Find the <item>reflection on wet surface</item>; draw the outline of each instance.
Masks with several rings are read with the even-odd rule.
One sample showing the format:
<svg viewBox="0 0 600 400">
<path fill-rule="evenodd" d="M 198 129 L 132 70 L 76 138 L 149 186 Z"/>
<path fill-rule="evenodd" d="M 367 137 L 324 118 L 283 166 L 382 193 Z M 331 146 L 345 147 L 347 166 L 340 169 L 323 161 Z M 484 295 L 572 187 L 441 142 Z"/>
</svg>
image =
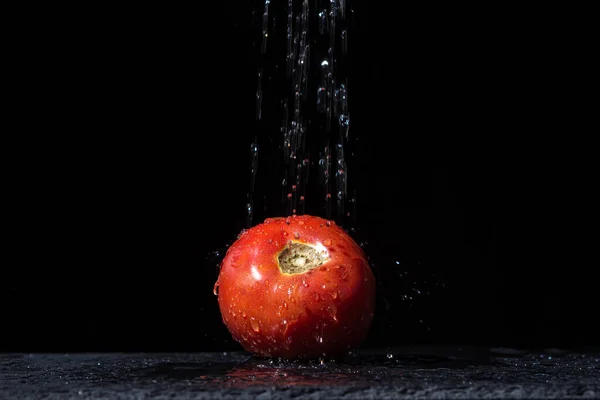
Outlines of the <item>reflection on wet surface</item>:
<svg viewBox="0 0 600 400">
<path fill-rule="evenodd" d="M 246 352 L 219 353 L 127 354 L 0 354 L 0 398 L 31 397 L 52 394 L 59 397 L 96 398 L 112 398 L 118 394 L 119 398 L 136 398 L 162 396 L 173 398 L 234 398 L 241 395 L 248 397 L 264 396 L 271 397 L 309 396 L 322 398 L 441 397 L 581 397 L 590 398 L 600 395 L 600 349 L 581 352 L 569 352 L 553 349 L 532 352 L 510 349 L 461 348 L 456 347 L 406 348 L 364 351 L 334 360 L 326 358 L 308 361 L 290 361 L 252 357 Z"/>
<path fill-rule="evenodd" d="M 474 376 L 482 380 L 497 380 L 502 374 L 506 374 L 505 367 L 514 373 L 517 366 L 523 373 L 534 372 L 537 378 L 548 376 L 557 368 L 561 353 L 554 352 L 554 362 L 551 355 L 533 354 L 516 350 L 509 350 L 468 349 L 454 348 L 434 351 L 413 351 L 405 349 L 363 353 L 351 353 L 343 359 L 327 359 L 296 361 L 257 358 L 240 353 L 222 353 L 222 358 L 200 363 L 160 363 L 150 368 L 130 372 L 130 376 L 142 376 L 166 380 L 187 380 L 219 387 L 280 386 L 284 387 L 303 386 L 333 387 L 338 386 L 370 386 L 379 383 L 391 383 L 400 380 L 406 383 L 417 380 L 425 382 L 442 378 L 450 382 L 454 379 L 469 377 L 470 382 Z M 597 359 L 587 369 L 599 369 Z"/>
</svg>

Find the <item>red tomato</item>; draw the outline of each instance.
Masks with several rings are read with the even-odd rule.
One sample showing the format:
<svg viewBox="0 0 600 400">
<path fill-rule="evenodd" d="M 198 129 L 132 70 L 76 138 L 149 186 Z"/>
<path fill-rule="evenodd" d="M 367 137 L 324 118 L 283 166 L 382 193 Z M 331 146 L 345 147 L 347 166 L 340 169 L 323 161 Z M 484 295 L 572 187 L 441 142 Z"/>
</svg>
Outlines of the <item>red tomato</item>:
<svg viewBox="0 0 600 400">
<path fill-rule="evenodd" d="M 284 218 L 270 218 L 242 233 L 237 241 L 229 248 L 223 261 L 215 288 L 218 292 L 218 301 L 223 321 L 235 339 L 248 351 L 260 356 L 290 358 L 310 358 L 343 354 L 356 347 L 365 339 L 372 323 L 375 305 L 375 280 L 364 252 L 348 234 L 333 222 L 314 216 L 303 215 Z"/>
</svg>

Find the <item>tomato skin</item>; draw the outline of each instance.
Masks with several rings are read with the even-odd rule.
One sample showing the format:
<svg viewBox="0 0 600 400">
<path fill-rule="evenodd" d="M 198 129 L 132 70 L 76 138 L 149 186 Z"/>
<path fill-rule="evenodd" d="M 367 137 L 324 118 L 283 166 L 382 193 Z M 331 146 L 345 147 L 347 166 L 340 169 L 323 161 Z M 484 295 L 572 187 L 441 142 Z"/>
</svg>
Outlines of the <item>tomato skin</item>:
<svg viewBox="0 0 600 400">
<path fill-rule="evenodd" d="M 237 241 L 230 246 L 222 263 L 216 286 L 218 290 L 218 301 L 223 321 L 236 341 L 247 351 L 260 356 L 290 358 L 315 358 L 323 355 L 332 356 L 343 354 L 356 347 L 366 338 L 372 322 L 375 306 L 375 280 L 367 259 L 363 251 L 347 233 L 333 222 L 319 217 L 304 215 L 285 218 L 271 218 L 242 233 Z M 306 272 L 297 274 L 284 274 L 279 265 L 278 257 L 290 241 L 318 246 L 326 250 L 329 258 L 320 266 Z"/>
</svg>

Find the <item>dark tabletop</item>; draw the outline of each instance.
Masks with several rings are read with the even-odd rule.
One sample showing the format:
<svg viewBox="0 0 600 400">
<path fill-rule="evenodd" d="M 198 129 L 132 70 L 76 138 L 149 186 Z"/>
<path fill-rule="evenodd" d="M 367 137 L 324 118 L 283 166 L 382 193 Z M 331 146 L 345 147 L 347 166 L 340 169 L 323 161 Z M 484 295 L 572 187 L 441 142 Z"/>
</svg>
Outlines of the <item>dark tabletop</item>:
<svg viewBox="0 0 600 400">
<path fill-rule="evenodd" d="M 37 398 L 100 398 L 123 399 L 157 398 L 162 399 L 221 398 L 321 398 L 325 399 L 439 398 L 600 398 L 600 351 L 592 350 L 570 352 L 554 349 L 532 352 L 505 348 L 491 349 L 448 347 L 408 347 L 352 353 L 343 359 L 294 362 L 271 359 L 257 359 L 244 352 L 221 353 L 115 354 L 0 354 L 0 399 Z"/>
</svg>

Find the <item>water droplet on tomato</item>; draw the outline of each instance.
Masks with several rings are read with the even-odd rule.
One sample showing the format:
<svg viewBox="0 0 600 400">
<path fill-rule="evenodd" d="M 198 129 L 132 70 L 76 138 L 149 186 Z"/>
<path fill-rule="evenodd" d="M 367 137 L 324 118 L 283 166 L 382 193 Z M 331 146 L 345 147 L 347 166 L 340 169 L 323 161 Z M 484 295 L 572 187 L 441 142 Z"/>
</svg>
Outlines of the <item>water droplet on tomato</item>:
<svg viewBox="0 0 600 400">
<path fill-rule="evenodd" d="M 326 224 L 328 227 L 331 226 L 331 221 L 326 221 Z"/>
<path fill-rule="evenodd" d="M 341 280 L 345 281 L 347 280 L 348 272 L 348 271 L 344 265 L 341 265 L 339 269 L 340 275 Z"/>
<path fill-rule="evenodd" d="M 339 294 L 337 290 L 336 290 L 332 292 L 331 291 L 331 295 L 333 299 L 336 299 L 337 298 Z"/>
<path fill-rule="evenodd" d="M 299 239 L 300 237 L 300 235 L 297 231 L 294 235 L 295 239 Z"/>
<path fill-rule="evenodd" d="M 298 222 L 299 225 L 304 225 L 304 221 L 301 220 L 299 221 Z M 301 200 L 303 200 L 303 196 L 301 196 Z"/>
<path fill-rule="evenodd" d="M 216 297 L 218 294 L 219 282 L 217 282 L 219 281 L 215 282 L 213 289 L 213 293 Z"/>
<path fill-rule="evenodd" d="M 247 314 L 244 312 L 242 312 L 242 316 L 245 320 L 247 318 Z"/>
<path fill-rule="evenodd" d="M 338 321 L 336 316 L 337 312 L 337 307 L 333 304 L 329 304 L 327 308 L 327 311 L 334 321 L 336 322 Z"/>
<path fill-rule="evenodd" d="M 268 243 L 271 244 L 273 243 L 273 240 L 272 239 L 268 239 Z"/>
<path fill-rule="evenodd" d="M 252 329 L 256 332 L 260 332 L 258 331 L 260 330 L 258 322 L 253 318 L 251 318 L 250 324 Z"/>
<path fill-rule="evenodd" d="M 292 343 L 292 338 L 293 337 L 289 336 L 286 338 L 286 342 L 288 345 Z"/>
<path fill-rule="evenodd" d="M 309 287 L 309 285 L 304 278 L 302 281 L 303 286 L 305 287 Z"/>
<path fill-rule="evenodd" d="M 327 246 L 331 246 L 332 242 L 330 239 L 325 239 L 323 242 L 324 245 Z"/>
<path fill-rule="evenodd" d="M 291 222 L 290 218 L 286 218 L 285 221 L 288 226 Z M 288 194 L 288 197 L 291 197 L 291 194 Z"/>
<path fill-rule="evenodd" d="M 285 302 L 284 301 L 283 306 L 286 310 L 288 307 L 287 303 Z"/>
<path fill-rule="evenodd" d="M 319 299 L 319 294 L 315 292 L 314 294 L 314 298 L 316 302 L 317 301 L 318 303 Z"/>
</svg>

